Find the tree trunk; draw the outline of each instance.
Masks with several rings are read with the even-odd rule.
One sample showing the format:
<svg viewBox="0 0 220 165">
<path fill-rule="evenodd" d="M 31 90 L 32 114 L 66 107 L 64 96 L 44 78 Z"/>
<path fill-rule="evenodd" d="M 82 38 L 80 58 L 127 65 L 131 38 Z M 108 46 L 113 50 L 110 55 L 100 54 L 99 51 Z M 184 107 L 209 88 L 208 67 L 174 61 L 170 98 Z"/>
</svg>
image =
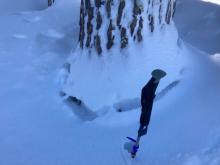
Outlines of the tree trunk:
<svg viewBox="0 0 220 165">
<path fill-rule="evenodd" d="M 52 4 L 56 1 L 54 0 L 48 0 L 48 6 L 52 6 Z"/>
<path fill-rule="evenodd" d="M 140 42 L 144 39 L 143 36 L 143 32 L 152 33 L 160 27 L 170 24 L 174 15 L 175 11 L 175 0 L 81 0 L 80 17 L 80 23 L 79 41 L 81 49 L 92 49 L 96 50 L 97 54 L 100 55 L 102 54 L 103 50 L 107 50 L 111 49 L 115 45 L 121 49 L 126 48 L 129 42 Z"/>
</svg>

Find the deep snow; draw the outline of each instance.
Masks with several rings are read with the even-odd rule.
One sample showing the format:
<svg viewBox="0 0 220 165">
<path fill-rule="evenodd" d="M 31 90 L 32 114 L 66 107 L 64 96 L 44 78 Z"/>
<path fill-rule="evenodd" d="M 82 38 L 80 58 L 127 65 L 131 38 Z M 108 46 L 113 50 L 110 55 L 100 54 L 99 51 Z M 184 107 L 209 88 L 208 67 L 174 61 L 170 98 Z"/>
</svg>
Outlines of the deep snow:
<svg viewBox="0 0 220 165">
<path fill-rule="evenodd" d="M 99 112 L 99 117 L 92 121 L 80 119 L 62 100 L 59 95 L 60 88 L 59 83 L 60 69 L 76 45 L 78 37 L 78 18 L 79 2 L 66 0 L 60 2 L 53 7 L 44 11 L 24 12 L 11 15 L 0 15 L 0 21 L 5 23 L 0 25 L 0 73 L 1 77 L 0 86 L 0 106 L 0 164 L 5 165 L 64 165 L 75 164 L 79 165 L 96 164 L 114 165 L 127 163 L 123 160 L 121 149 L 127 135 L 135 136 L 137 132 L 140 109 L 120 113 L 106 109 Z M 148 135 L 141 140 L 141 147 L 136 160 L 132 161 L 132 164 L 146 164 L 159 165 L 163 164 L 176 165 L 220 165 L 220 141 L 219 100 L 220 96 L 219 89 L 220 78 L 219 74 L 220 68 L 218 55 L 211 57 L 187 44 L 182 43 L 180 39 L 180 50 L 186 59 L 180 83 L 163 97 L 155 103 Z"/>
</svg>

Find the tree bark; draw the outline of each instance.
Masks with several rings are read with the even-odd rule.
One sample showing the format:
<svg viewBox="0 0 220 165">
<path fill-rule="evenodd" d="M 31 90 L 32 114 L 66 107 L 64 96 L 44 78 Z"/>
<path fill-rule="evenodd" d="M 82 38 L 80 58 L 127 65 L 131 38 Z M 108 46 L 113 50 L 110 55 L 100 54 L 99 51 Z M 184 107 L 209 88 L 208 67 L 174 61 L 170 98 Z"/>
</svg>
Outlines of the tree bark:
<svg viewBox="0 0 220 165">
<path fill-rule="evenodd" d="M 80 17 L 79 26 L 80 24 L 79 41 L 80 47 L 83 49 L 92 49 L 96 50 L 97 54 L 101 55 L 104 49 L 108 50 L 112 48 L 114 45 L 118 45 L 119 48 L 122 49 L 126 48 L 129 42 L 140 42 L 144 39 L 143 36 L 143 31 L 148 30 L 150 34 L 160 27 L 170 24 L 174 15 L 175 11 L 175 0 L 81 0 Z M 115 42 L 116 38 L 120 43 Z M 130 9 L 128 8 L 133 5 L 133 8 Z M 131 17 L 128 16 L 131 15 Z"/>
<path fill-rule="evenodd" d="M 48 6 L 52 6 L 52 4 L 56 1 L 54 0 L 48 0 Z"/>
</svg>

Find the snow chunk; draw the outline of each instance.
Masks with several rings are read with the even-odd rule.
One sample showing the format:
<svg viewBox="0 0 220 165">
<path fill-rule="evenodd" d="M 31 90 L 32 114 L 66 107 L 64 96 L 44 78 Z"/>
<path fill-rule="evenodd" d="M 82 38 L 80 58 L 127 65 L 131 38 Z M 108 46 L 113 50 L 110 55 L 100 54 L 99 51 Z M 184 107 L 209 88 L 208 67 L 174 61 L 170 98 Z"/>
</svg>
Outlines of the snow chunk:
<svg viewBox="0 0 220 165">
<path fill-rule="evenodd" d="M 203 0 L 201 1 L 213 3 L 219 5 L 220 5 L 220 1 L 218 0 Z"/>
<path fill-rule="evenodd" d="M 216 53 L 218 54 L 214 54 L 212 57 L 212 58 L 215 62 L 220 63 L 220 53 Z"/>
</svg>

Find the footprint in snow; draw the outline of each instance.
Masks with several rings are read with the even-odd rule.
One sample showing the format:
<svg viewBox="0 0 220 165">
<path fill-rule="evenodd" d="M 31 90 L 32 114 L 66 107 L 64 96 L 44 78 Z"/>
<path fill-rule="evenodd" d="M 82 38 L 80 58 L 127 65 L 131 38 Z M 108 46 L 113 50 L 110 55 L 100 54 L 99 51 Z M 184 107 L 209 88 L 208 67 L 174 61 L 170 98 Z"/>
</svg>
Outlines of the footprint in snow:
<svg viewBox="0 0 220 165">
<path fill-rule="evenodd" d="M 36 17 L 26 18 L 25 17 L 24 21 L 30 23 L 34 23 L 40 21 L 42 19 L 38 16 L 34 16 Z"/>
<path fill-rule="evenodd" d="M 46 33 L 43 34 L 46 35 L 48 37 L 53 38 L 60 39 L 64 37 L 64 34 L 53 29 L 48 30 Z"/>
<path fill-rule="evenodd" d="M 27 39 L 28 37 L 26 35 L 20 34 L 14 34 L 13 37 L 17 39 Z"/>
</svg>

